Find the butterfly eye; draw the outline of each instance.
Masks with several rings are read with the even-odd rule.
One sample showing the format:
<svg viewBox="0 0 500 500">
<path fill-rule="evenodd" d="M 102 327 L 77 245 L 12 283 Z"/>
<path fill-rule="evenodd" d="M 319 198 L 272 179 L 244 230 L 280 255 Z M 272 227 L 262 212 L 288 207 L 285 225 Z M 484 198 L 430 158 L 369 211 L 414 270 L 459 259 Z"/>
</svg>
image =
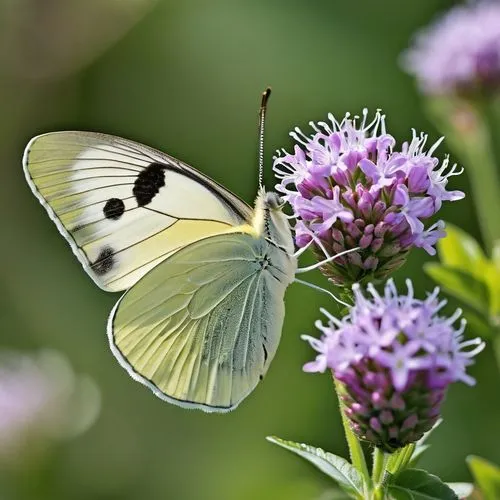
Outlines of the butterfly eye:
<svg viewBox="0 0 500 500">
<path fill-rule="evenodd" d="M 277 193 L 273 192 L 268 192 L 267 194 L 266 192 L 265 204 L 266 208 L 273 209 L 273 210 L 280 209 L 284 206 L 284 201 Z"/>
</svg>

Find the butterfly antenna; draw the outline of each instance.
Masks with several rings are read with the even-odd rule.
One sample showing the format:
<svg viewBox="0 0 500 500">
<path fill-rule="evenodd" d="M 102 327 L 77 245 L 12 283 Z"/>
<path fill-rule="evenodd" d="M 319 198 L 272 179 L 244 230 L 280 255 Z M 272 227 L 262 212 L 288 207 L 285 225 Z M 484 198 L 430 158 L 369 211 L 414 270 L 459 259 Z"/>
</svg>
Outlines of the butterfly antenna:
<svg viewBox="0 0 500 500">
<path fill-rule="evenodd" d="M 268 101 L 271 94 L 271 89 L 269 86 L 262 94 L 260 107 L 259 114 L 259 149 L 258 153 L 259 171 L 259 189 L 263 188 L 263 179 L 264 157 L 264 139 L 265 119 Z"/>
</svg>

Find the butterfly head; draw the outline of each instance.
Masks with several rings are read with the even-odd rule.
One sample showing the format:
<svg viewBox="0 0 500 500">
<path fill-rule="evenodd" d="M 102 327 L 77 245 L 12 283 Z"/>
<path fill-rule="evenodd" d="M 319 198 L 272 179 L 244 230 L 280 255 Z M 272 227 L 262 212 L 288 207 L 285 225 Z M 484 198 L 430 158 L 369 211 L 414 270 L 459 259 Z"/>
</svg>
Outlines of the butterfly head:
<svg viewBox="0 0 500 500">
<path fill-rule="evenodd" d="M 281 211 L 284 206 L 285 202 L 277 193 L 273 192 L 269 192 L 263 191 L 263 205 L 265 210 L 279 210 Z"/>
<path fill-rule="evenodd" d="M 268 217 L 270 213 L 275 212 L 282 212 L 285 202 L 276 192 L 270 191 L 266 191 L 263 187 L 259 189 L 257 198 L 255 202 L 255 218 L 260 220 Z"/>
</svg>

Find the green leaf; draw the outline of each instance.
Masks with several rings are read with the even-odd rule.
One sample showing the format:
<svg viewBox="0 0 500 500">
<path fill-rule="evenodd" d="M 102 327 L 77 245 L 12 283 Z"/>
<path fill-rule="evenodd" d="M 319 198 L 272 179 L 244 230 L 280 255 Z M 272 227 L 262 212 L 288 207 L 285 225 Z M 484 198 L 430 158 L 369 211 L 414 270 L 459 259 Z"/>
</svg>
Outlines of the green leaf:
<svg viewBox="0 0 500 500">
<path fill-rule="evenodd" d="M 435 263 L 429 263 L 424 266 L 425 271 L 450 294 L 461 300 L 471 307 L 473 307 L 483 314 L 488 316 L 489 312 L 489 302 L 488 289 L 484 282 L 480 281 L 464 271 Z"/>
<path fill-rule="evenodd" d="M 390 455 L 388 459 L 385 467 L 387 472 L 389 472 L 393 475 L 398 473 L 399 467 L 398 467 L 401 461 L 402 457 L 407 451 L 407 447 L 403 447 L 405 448 L 400 448 Z"/>
<path fill-rule="evenodd" d="M 494 242 L 491 260 L 487 258 L 478 242 L 471 236 L 464 231 L 455 226 L 447 224 L 447 237 L 438 242 L 438 248 L 441 265 L 433 263 L 426 265 L 426 271 L 451 294 L 473 307 L 479 313 L 480 317 L 475 316 L 471 313 L 465 315 L 470 325 L 474 327 L 474 332 L 483 337 L 491 337 L 492 331 L 492 326 L 500 325 L 500 240 Z"/>
<path fill-rule="evenodd" d="M 357 498 L 363 498 L 363 491 L 364 487 L 362 477 L 358 471 L 346 460 L 333 454 L 326 452 L 320 448 L 317 448 L 304 444 L 283 440 L 277 437 L 271 436 L 267 440 L 296 454 L 309 461 L 327 475 L 333 479 L 347 492 L 356 495 Z"/>
<path fill-rule="evenodd" d="M 458 500 L 458 497 L 453 490 L 438 478 L 438 477 L 420 469 L 406 469 L 396 476 L 393 483 L 389 487 L 389 492 L 392 499 L 397 500 Z"/>
<path fill-rule="evenodd" d="M 455 226 L 450 224 L 446 224 L 446 230 L 447 236 L 438 242 L 438 248 L 440 260 L 445 266 L 462 270 L 466 270 L 481 281 L 483 278 L 483 267 L 487 265 L 488 261 L 479 244 L 474 238 L 464 231 Z"/>
<path fill-rule="evenodd" d="M 500 240 L 496 240 L 494 243 L 492 251 L 492 262 L 499 271 L 500 269 Z"/>
<path fill-rule="evenodd" d="M 467 329 L 469 337 L 479 336 L 485 339 L 489 339 L 493 337 L 494 331 L 491 324 L 488 321 L 488 317 L 476 312 L 472 309 L 464 310 L 464 316 L 467 321 Z"/>
<path fill-rule="evenodd" d="M 485 274 L 485 278 L 484 279 L 488 286 L 490 297 L 490 321 L 495 325 L 500 324 L 500 240 L 496 240 L 492 253 L 492 259 L 489 268 Z"/>
<path fill-rule="evenodd" d="M 485 500 L 498 500 L 500 497 L 500 468 L 484 459 L 476 456 L 469 456 L 466 460 L 478 486 L 482 493 Z"/>
<path fill-rule="evenodd" d="M 424 453 L 429 449 L 431 445 L 429 444 L 427 444 L 417 445 L 409 463 L 409 467 L 414 468 L 415 468 Z"/>
<path fill-rule="evenodd" d="M 495 272 L 491 271 L 487 276 L 487 282 L 490 294 L 490 309 L 489 307 L 490 321 L 491 323 L 496 326 L 500 325 L 500 272 Z"/>
<path fill-rule="evenodd" d="M 470 483 L 454 482 L 456 483 L 446 483 L 456 494 L 460 499 L 465 499 L 471 495 L 474 489 L 474 485 Z"/>
</svg>

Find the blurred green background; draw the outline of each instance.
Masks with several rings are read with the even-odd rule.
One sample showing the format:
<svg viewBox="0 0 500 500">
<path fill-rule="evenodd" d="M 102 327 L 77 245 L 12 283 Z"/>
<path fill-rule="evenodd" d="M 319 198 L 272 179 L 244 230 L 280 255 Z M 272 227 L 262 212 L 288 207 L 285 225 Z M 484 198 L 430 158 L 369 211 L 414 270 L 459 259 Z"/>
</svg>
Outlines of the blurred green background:
<svg viewBox="0 0 500 500">
<path fill-rule="evenodd" d="M 267 130 L 267 185 L 272 186 L 271 157 L 276 148 L 290 145 L 287 134 L 292 127 L 323 118 L 330 111 L 338 115 L 381 107 L 387 115 L 388 129 L 399 141 L 411 137 L 410 127 L 427 131 L 434 141 L 438 134 L 426 119 L 414 83 L 399 69 L 398 58 L 414 31 L 453 3 L 449 1 L 404 2 L 392 0 L 346 2 L 338 0 L 215 0 L 208 2 L 201 0 L 1 0 L 0 5 L 0 157 L 3 175 L 0 181 L 1 265 L 0 346 L 31 351 L 41 347 L 53 347 L 66 355 L 77 372 L 92 375 L 102 391 L 102 414 L 94 426 L 84 435 L 60 447 L 33 498 L 68 499 L 216 499 L 220 500 L 328 498 L 320 493 L 331 486 L 316 469 L 266 442 L 264 436 L 271 434 L 320 446 L 339 454 L 347 453 L 329 376 L 304 375 L 300 366 L 314 355 L 299 334 L 313 332 L 320 305 L 334 310 L 333 304 L 319 294 L 298 285 L 291 286 L 286 297 L 287 315 L 280 349 L 265 382 L 233 413 L 215 416 L 181 409 L 158 400 L 144 387 L 132 381 L 111 355 L 105 334 L 106 316 L 118 297 L 102 292 L 90 281 L 27 186 L 20 165 L 25 142 L 40 132 L 69 129 L 95 130 L 120 135 L 154 146 L 186 161 L 221 182 L 250 203 L 256 192 L 256 122 L 260 92 L 269 84 L 273 87 Z M 421 465 L 449 481 L 470 480 L 463 458 L 471 452 L 500 463 L 500 405 L 499 376 L 489 349 L 470 371 L 479 380 L 475 389 L 458 384 L 451 388 L 444 410 L 445 424 L 434 434 L 432 451 L 426 455 Z M 443 208 L 443 218 L 479 237 L 472 198 Z M 400 284 L 407 275 L 413 278 L 420 294 L 434 286 L 421 270 L 428 255 L 416 250 L 396 278 Z M 453 188 L 468 191 L 467 175 L 453 179 Z M 309 277 L 324 285 L 320 276 Z M 437 151 L 444 156 L 446 144 Z"/>
</svg>

